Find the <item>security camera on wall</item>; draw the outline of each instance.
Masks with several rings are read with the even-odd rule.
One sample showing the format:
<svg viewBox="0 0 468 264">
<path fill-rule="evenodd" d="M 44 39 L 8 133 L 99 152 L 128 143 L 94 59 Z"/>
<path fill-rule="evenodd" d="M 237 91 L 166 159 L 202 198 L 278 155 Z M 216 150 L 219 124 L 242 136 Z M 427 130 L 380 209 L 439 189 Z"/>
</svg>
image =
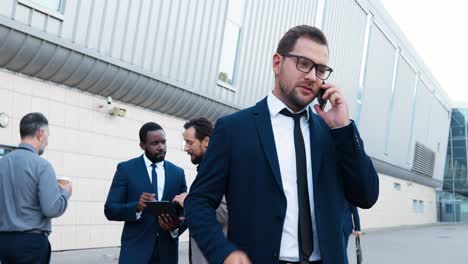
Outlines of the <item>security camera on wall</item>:
<svg viewBox="0 0 468 264">
<path fill-rule="evenodd" d="M 113 104 L 113 100 L 111 96 L 108 96 L 107 98 L 106 96 L 105 103 L 100 104 L 99 107 L 100 108 L 107 110 L 110 110 L 111 109 Z"/>
<path fill-rule="evenodd" d="M 112 97 L 108 96 L 107 98 L 106 96 L 106 104 L 100 105 L 99 108 L 104 109 L 109 115 L 114 116 L 124 117 L 126 115 L 127 111 L 125 108 L 119 107 L 114 105 Z"/>
</svg>

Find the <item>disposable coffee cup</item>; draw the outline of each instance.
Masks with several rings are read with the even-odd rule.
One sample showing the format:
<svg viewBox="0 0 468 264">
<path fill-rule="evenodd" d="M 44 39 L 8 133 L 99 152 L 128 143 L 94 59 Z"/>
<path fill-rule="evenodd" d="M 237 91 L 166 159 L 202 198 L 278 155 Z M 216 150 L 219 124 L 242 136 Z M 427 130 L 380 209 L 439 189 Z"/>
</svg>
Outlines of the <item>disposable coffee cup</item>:
<svg viewBox="0 0 468 264">
<path fill-rule="evenodd" d="M 65 177 L 59 177 L 61 178 L 57 178 L 57 182 L 60 184 L 66 184 L 71 183 L 71 180 L 69 178 Z"/>
</svg>

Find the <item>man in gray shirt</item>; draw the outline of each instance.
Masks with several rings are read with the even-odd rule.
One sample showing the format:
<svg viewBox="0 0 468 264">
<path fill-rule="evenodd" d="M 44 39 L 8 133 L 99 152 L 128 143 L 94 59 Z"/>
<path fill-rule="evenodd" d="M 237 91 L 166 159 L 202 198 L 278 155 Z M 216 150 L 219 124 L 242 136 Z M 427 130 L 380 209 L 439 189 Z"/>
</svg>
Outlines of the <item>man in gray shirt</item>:
<svg viewBox="0 0 468 264">
<path fill-rule="evenodd" d="M 58 217 L 65 212 L 72 190 L 71 183 L 67 181 L 57 182 L 54 170 L 48 161 L 40 157 L 48 144 L 49 130 L 47 118 L 40 113 L 29 113 L 21 119 L 20 126 L 21 143 L 16 150 L 9 153 L 0 159 L 0 263 L 48 263 L 50 258 L 50 245 L 47 237 L 51 230 L 51 218 Z"/>
</svg>

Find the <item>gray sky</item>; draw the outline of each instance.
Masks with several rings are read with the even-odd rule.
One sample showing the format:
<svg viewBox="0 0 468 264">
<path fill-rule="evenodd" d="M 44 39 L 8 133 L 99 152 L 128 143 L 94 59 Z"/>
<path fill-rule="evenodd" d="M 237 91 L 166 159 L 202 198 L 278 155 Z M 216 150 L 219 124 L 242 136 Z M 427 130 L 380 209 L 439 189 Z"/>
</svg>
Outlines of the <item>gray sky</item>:
<svg viewBox="0 0 468 264">
<path fill-rule="evenodd" d="M 415 48 L 435 77 L 452 100 L 456 102 L 461 101 L 468 102 L 468 87 L 466 78 L 468 77 L 468 1 L 462 0 L 381 0 L 382 3 Z"/>
</svg>

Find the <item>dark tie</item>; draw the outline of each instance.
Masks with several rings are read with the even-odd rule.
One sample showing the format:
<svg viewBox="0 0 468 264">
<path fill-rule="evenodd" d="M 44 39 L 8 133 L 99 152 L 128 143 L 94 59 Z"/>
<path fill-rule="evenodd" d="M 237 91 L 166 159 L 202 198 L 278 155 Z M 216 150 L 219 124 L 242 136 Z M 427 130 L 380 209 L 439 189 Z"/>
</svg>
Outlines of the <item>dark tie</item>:
<svg viewBox="0 0 468 264">
<path fill-rule="evenodd" d="M 306 154 L 304 141 L 301 129 L 300 120 L 301 116 L 307 113 L 304 111 L 294 114 L 284 108 L 280 113 L 286 116 L 294 118 L 294 140 L 296 160 L 297 186 L 299 209 L 299 226 L 298 230 L 300 259 L 300 263 L 307 263 L 313 251 L 313 234 L 310 207 L 307 178 Z"/>
<path fill-rule="evenodd" d="M 151 177 L 152 185 L 154 190 L 156 200 L 158 200 L 158 186 L 157 181 L 156 164 L 154 163 L 152 165 L 151 163 L 152 170 Z"/>
</svg>

